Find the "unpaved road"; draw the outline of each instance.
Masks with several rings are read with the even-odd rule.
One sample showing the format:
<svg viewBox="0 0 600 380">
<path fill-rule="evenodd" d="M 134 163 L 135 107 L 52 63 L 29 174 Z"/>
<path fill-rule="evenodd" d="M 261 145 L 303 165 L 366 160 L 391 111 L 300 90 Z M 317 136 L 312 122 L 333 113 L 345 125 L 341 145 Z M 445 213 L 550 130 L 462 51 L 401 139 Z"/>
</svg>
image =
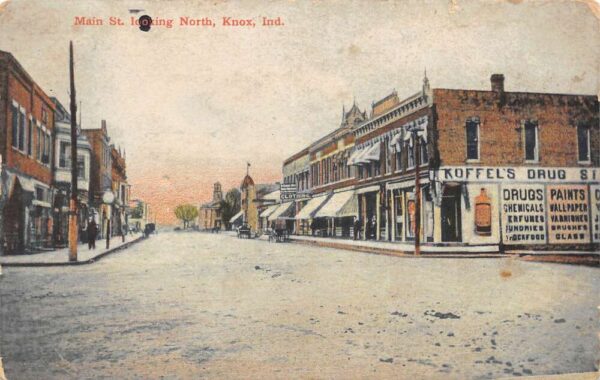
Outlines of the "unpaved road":
<svg viewBox="0 0 600 380">
<path fill-rule="evenodd" d="M 592 371 L 600 350 L 597 337 L 600 296 L 600 271 L 596 268 L 514 261 L 510 259 L 462 259 L 400 258 L 298 245 L 239 240 L 229 236 L 194 233 L 163 233 L 90 266 L 55 268 L 5 268 L 0 283 L 0 351 L 9 380 L 24 379 L 231 378 L 386 378 L 463 379 Z"/>
</svg>

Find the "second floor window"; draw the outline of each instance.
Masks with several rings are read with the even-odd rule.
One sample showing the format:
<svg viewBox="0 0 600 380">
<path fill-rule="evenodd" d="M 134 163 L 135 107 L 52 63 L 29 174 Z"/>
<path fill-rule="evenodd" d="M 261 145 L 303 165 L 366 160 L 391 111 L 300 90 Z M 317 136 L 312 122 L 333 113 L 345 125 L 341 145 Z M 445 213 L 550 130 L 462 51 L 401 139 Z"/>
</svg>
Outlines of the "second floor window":
<svg viewBox="0 0 600 380">
<path fill-rule="evenodd" d="M 70 144 L 66 143 L 68 142 L 61 141 L 60 144 L 60 150 L 59 167 L 64 168 L 69 168 L 71 164 L 70 162 L 71 154 Z"/>
<path fill-rule="evenodd" d="M 12 146 L 16 148 L 18 148 L 18 138 L 19 122 L 20 114 L 18 108 L 18 107 L 13 104 L 11 107 L 12 119 Z"/>
<path fill-rule="evenodd" d="M 578 162 L 590 162 L 591 159 L 590 154 L 590 129 L 586 126 L 580 124 L 577 128 L 578 152 Z"/>
<path fill-rule="evenodd" d="M 420 165 L 424 165 L 428 163 L 429 159 L 428 155 L 427 144 L 424 139 L 420 138 L 419 137 L 420 141 Z"/>
<path fill-rule="evenodd" d="M 475 120 L 468 120 L 466 124 L 467 153 L 467 160 L 479 160 L 479 121 Z"/>
<path fill-rule="evenodd" d="M 414 158 L 414 144 L 411 137 L 411 141 L 408 142 L 407 147 L 407 167 L 409 168 L 413 168 L 415 165 Z"/>
<path fill-rule="evenodd" d="M 525 154 L 525 161 L 539 161 L 539 145 L 538 126 L 536 122 L 527 121 L 524 126 Z"/>
<path fill-rule="evenodd" d="M 28 126 L 27 137 L 27 154 L 30 156 L 34 155 L 33 154 L 33 134 L 35 121 L 31 118 L 30 118 Z"/>
<path fill-rule="evenodd" d="M 78 155 L 77 165 L 78 167 L 78 179 L 86 180 L 85 166 L 85 157 L 82 155 Z"/>
</svg>

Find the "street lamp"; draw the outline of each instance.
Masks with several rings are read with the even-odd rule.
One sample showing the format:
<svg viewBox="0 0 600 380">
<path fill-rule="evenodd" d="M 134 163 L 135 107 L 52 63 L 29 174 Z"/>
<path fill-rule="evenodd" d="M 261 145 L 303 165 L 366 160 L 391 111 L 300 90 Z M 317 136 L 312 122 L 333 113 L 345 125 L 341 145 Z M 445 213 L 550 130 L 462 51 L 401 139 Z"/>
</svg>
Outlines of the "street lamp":
<svg viewBox="0 0 600 380">
<path fill-rule="evenodd" d="M 110 223 L 111 215 L 112 211 L 111 206 L 115 199 L 114 193 L 110 190 L 106 190 L 103 195 L 102 199 L 103 203 L 107 205 L 107 215 L 106 238 L 106 249 L 109 249 L 110 245 Z"/>
<path fill-rule="evenodd" d="M 411 133 L 415 146 L 414 153 L 415 169 L 415 248 L 414 255 L 420 255 L 420 222 L 421 200 L 420 170 L 420 143 L 419 132 L 423 132 L 424 130 L 423 126 L 420 126 L 415 123 L 407 128 L 407 132 Z"/>
</svg>

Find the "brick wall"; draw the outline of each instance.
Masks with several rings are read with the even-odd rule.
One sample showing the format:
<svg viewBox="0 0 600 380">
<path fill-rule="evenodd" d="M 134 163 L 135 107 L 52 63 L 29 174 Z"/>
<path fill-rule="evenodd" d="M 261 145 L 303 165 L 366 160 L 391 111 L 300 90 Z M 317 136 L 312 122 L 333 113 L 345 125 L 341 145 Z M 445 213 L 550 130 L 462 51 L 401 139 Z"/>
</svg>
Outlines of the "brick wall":
<svg viewBox="0 0 600 380">
<path fill-rule="evenodd" d="M 3 55 L 0 65 L 0 77 L 2 81 L 2 120 L 0 127 L 2 132 L 0 137 L 4 153 L 3 162 L 9 167 L 31 176 L 44 183 L 50 185 L 52 181 L 51 162 L 47 165 L 41 163 L 41 157 L 37 157 L 38 134 L 34 128 L 32 140 L 32 156 L 12 148 L 12 118 L 11 105 L 13 100 L 25 109 L 28 124 L 30 114 L 36 120 L 42 121 L 42 110 L 44 109 L 47 115 L 46 127 L 53 137 L 54 121 L 54 105 L 46 94 L 33 82 L 26 73 L 22 72 L 20 66 L 11 58 L 7 55 Z M 51 143 L 51 150 L 55 145 Z"/>
<path fill-rule="evenodd" d="M 539 162 L 535 164 L 540 166 L 569 167 L 579 166 L 576 124 L 583 122 L 590 126 L 591 148 L 591 161 L 594 166 L 600 165 L 600 130 L 598 124 L 598 101 L 596 96 L 521 93 L 505 92 L 500 96 L 497 92 L 487 91 L 433 89 L 433 96 L 437 134 L 437 145 L 441 165 L 464 165 L 466 161 L 466 120 L 470 117 L 480 117 L 480 159 L 477 165 L 489 166 L 516 165 L 525 165 L 524 132 L 520 127 L 522 121 L 527 119 L 537 121 L 539 130 Z"/>
</svg>

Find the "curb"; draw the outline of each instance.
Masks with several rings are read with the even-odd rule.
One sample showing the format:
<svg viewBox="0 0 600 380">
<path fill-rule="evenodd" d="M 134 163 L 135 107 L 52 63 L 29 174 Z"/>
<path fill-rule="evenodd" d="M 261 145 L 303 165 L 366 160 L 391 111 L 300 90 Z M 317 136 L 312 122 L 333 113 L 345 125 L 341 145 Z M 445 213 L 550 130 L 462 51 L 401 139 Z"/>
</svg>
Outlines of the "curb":
<svg viewBox="0 0 600 380">
<path fill-rule="evenodd" d="M 109 255 L 113 253 L 118 251 L 123 250 L 140 241 L 146 239 L 142 236 L 139 237 L 115 248 L 110 249 L 91 258 L 83 261 L 79 261 L 71 262 L 67 261 L 63 262 L 30 262 L 8 263 L 1 263 L 0 265 L 3 267 L 52 267 L 71 266 L 75 266 L 92 264 Z M 1 376 L 0 380 L 2 380 Z"/>
<path fill-rule="evenodd" d="M 300 240 L 290 239 L 291 243 L 337 249 L 354 251 L 359 252 L 397 257 L 416 258 L 460 258 L 464 259 L 493 258 L 499 258 L 508 257 L 508 255 L 502 254 L 492 254 L 488 253 L 474 254 L 473 253 L 459 254 L 429 253 L 422 253 L 418 257 L 411 252 L 407 252 L 390 249 L 368 247 L 362 246 L 349 245 L 341 243 L 334 243 L 304 240 Z"/>
</svg>

